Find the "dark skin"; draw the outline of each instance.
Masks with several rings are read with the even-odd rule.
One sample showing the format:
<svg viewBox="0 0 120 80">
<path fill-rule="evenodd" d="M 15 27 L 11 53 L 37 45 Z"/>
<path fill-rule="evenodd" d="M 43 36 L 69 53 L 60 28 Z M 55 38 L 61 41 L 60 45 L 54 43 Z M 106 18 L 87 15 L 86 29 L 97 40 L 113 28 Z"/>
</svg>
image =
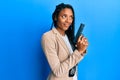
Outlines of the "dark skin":
<svg viewBox="0 0 120 80">
<path fill-rule="evenodd" d="M 56 28 L 61 35 L 64 36 L 65 35 L 65 31 L 69 28 L 72 23 L 73 19 L 73 14 L 71 9 L 67 8 L 66 8 L 62 10 L 61 10 L 58 16 L 58 18 L 55 17 L 55 20 L 57 20 L 57 27 Z M 80 53 L 82 55 L 84 55 L 84 53 L 86 50 L 88 46 L 88 42 L 87 38 L 83 37 L 85 36 L 80 36 L 77 41 L 76 45 L 77 49 Z"/>
<path fill-rule="evenodd" d="M 78 39 L 76 46 L 79 52 L 83 55 L 85 54 L 83 53 L 85 53 L 88 46 L 88 43 L 87 38 L 83 37 L 85 36 L 80 36 Z"/>
</svg>

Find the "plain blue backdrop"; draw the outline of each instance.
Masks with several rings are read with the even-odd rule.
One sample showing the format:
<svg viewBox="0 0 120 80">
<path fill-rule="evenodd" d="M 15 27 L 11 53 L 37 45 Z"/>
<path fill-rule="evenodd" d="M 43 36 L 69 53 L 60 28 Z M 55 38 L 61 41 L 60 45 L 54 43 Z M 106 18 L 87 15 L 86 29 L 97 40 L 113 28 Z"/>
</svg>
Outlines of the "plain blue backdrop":
<svg viewBox="0 0 120 80">
<path fill-rule="evenodd" d="M 85 24 L 84 35 L 88 38 L 89 42 L 89 45 L 87 54 L 84 58 L 79 64 L 79 70 L 78 74 L 79 80 L 120 80 L 120 47 L 119 49 L 120 41 L 120 35 L 119 37 L 120 31 L 120 1 L 118 0 L 3 0 L 1 1 L 0 2 L 0 80 L 46 80 L 46 78 L 49 73 L 50 69 L 48 64 L 41 47 L 40 40 L 41 42 L 41 37 L 43 33 L 49 30 L 52 22 L 52 16 L 51 18 L 52 13 L 54 10 L 56 5 L 62 2 L 64 3 L 68 3 L 72 5 L 75 11 L 75 20 L 76 18 L 75 25 L 75 34 L 81 22 Z"/>
</svg>

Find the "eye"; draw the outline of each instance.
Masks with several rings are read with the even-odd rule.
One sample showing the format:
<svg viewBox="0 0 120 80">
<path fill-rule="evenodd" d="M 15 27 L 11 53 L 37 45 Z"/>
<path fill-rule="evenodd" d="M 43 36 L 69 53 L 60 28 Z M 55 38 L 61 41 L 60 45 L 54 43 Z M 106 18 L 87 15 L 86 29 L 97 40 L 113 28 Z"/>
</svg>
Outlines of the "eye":
<svg viewBox="0 0 120 80">
<path fill-rule="evenodd" d="M 66 17 L 66 15 L 63 15 L 62 18 L 65 19 Z"/>
<path fill-rule="evenodd" d="M 73 19 L 73 16 L 70 16 L 70 19 Z"/>
</svg>

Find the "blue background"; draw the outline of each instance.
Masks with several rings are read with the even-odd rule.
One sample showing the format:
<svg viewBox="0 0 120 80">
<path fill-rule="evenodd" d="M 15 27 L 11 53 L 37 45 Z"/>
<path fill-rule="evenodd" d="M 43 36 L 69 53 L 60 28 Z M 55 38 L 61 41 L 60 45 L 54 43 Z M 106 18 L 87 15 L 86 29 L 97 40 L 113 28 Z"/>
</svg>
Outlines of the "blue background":
<svg viewBox="0 0 120 80">
<path fill-rule="evenodd" d="M 120 31 L 120 1 L 118 0 L 45 0 L 4 0 L 0 1 L 0 80 L 46 80 L 46 78 L 50 70 L 46 59 L 41 48 L 41 47 L 40 43 L 42 34 L 50 29 L 50 28 L 52 21 L 51 15 L 54 10 L 56 5 L 62 2 L 71 4 L 74 7 L 76 20 L 75 24 L 76 32 L 81 22 L 85 24 L 84 35 L 88 38 L 89 42 L 89 45 L 87 54 L 83 60 L 79 63 L 79 70 L 78 74 L 79 80 L 120 80 L 120 57 L 119 59 L 120 53 L 120 47 L 119 49 L 120 41 L 120 35 L 119 37 Z"/>
</svg>

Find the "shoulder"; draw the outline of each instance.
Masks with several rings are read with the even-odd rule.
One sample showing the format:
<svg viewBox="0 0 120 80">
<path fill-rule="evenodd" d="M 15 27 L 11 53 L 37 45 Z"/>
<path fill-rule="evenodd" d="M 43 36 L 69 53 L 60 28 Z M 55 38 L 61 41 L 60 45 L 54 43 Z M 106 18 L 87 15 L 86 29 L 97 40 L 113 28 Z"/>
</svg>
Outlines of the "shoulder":
<svg viewBox="0 0 120 80">
<path fill-rule="evenodd" d="M 41 43 L 43 48 L 48 48 L 57 46 L 56 45 L 56 36 L 54 32 L 52 31 L 54 30 L 49 30 L 51 31 L 45 32 L 42 36 L 42 38 Z"/>
<path fill-rule="evenodd" d="M 52 30 L 50 30 L 46 32 L 42 35 L 44 36 L 48 36 L 53 35 L 53 34 Z"/>
<path fill-rule="evenodd" d="M 51 40 L 55 40 L 55 34 L 53 30 L 49 30 L 51 31 L 45 32 L 42 36 L 42 40 L 46 40 L 50 41 Z"/>
</svg>

